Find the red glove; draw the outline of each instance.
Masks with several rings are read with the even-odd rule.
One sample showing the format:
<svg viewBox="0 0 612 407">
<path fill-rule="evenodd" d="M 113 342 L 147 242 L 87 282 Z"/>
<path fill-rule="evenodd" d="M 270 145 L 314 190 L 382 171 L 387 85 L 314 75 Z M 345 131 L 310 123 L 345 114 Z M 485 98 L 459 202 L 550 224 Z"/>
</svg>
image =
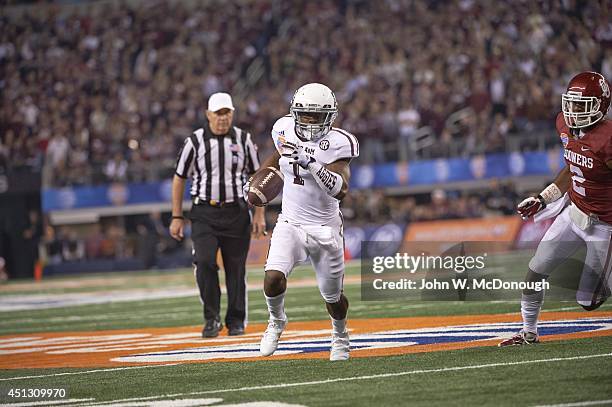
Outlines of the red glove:
<svg viewBox="0 0 612 407">
<path fill-rule="evenodd" d="M 517 212 L 523 220 L 526 220 L 542 210 L 546 207 L 546 204 L 543 197 L 540 194 L 536 197 L 531 197 L 527 198 L 520 203 L 517 207 Z"/>
</svg>

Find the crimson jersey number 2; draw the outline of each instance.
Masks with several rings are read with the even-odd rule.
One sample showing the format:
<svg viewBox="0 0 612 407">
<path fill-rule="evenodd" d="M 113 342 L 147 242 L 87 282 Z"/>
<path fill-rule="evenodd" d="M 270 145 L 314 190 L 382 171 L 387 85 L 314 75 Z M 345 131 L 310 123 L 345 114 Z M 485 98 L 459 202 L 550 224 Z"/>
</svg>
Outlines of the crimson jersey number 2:
<svg viewBox="0 0 612 407">
<path fill-rule="evenodd" d="M 581 185 L 586 179 L 584 178 L 582 170 L 578 167 L 570 164 L 570 171 L 573 175 L 572 176 L 572 186 L 574 191 L 580 195 L 586 196 L 585 188 Z"/>
</svg>

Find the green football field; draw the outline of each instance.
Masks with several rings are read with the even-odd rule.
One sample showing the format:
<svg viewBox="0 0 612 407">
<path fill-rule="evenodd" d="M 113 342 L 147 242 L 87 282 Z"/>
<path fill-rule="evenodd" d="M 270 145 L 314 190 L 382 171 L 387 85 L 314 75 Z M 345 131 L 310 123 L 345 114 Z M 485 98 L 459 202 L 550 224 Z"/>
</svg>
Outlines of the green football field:
<svg viewBox="0 0 612 407">
<path fill-rule="evenodd" d="M 264 273 L 259 269 L 249 270 L 249 326 L 246 337 L 229 339 L 225 331 L 210 344 L 199 337 L 202 317 L 191 270 L 98 274 L 45 279 L 41 283 L 13 282 L 0 286 L 0 391 L 0 404 L 34 405 L 179 406 L 214 405 L 284 406 L 461 405 L 612 405 L 612 306 L 606 304 L 595 313 L 580 312 L 581 308 L 570 302 L 546 302 L 543 315 L 551 317 L 551 337 L 539 345 L 499 349 L 489 337 L 476 337 L 490 325 L 473 325 L 484 321 L 516 323 L 519 301 L 477 302 L 360 301 L 359 268 L 348 267 L 345 291 L 351 303 L 348 327 L 356 327 L 352 344 L 358 347 L 350 361 L 333 363 L 326 360 L 325 342 L 312 341 L 310 329 L 328 330 L 328 317 L 309 268 L 298 269 L 290 278 L 286 304 L 290 325 L 301 332 L 281 338 L 303 352 L 269 359 L 249 356 L 232 360 L 231 352 L 244 352 L 255 347 L 268 316 L 260 286 Z M 13 389 L 44 389 L 67 389 L 66 397 L 47 400 L 6 396 Z M 145 354 L 163 358 L 163 363 L 99 363 L 112 359 L 103 352 L 128 358 Z M 188 358 L 214 345 L 224 347 L 224 359 L 198 360 Z M 566 333 L 568 317 L 584 328 L 584 332 Z M 589 328 L 583 318 L 595 318 L 599 328 Z M 154 332 L 156 340 L 147 342 L 139 339 Z M 449 329 L 440 324 L 447 317 Z M 512 334 L 506 326 L 505 336 Z"/>
</svg>

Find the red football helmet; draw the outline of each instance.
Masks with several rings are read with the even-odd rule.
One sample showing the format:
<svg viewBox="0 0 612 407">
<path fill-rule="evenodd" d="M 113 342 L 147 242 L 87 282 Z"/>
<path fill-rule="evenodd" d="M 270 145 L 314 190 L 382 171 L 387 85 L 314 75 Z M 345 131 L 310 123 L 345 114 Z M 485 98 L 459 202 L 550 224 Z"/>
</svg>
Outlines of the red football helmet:
<svg viewBox="0 0 612 407">
<path fill-rule="evenodd" d="M 606 115 L 611 101 L 611 95 L 610 86 L 606 79 L 600 74 L 595 72 L 582 72 L 571 79 L 568 86 L 567 92 L 562 95 L 562 110 L 566 124 L 571 128 L 582 128 L 590 126 L 596 123 Z"/>
</svg>

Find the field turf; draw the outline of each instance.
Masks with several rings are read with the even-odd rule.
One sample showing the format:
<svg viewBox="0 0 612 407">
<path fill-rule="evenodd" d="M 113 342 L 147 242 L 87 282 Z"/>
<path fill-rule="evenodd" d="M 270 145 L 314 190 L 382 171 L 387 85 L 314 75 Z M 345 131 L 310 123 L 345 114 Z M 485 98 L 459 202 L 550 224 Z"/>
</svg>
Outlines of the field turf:
<svg viewBox="0 0 612 407">
<path fill-rule="evenodd" d="M 575 405 L 612 405 L 612 336 L 585 336 L 581 338 L 547 341 L 539 345 L 501 349 L 494 346 L 473 346 L 462 349 L 428 351 L 387 356 L 356 357 L 346 362 L 333 363 L 321 358 L 285 359 L 254 359 L 243 361 L 114 367 L 48 368 L 21 369 L 17 366 L 0 370 L 0 389 L 4 395 L 10 388 L 67 388 L 68 399 L 54 401 L 59 405 L 118 405 L 133 406 L 252 405 L 356 406 L 417 405 L 552 405 L 564 403 L 592 403 Z M 39 283 L 11 283 L 0 286 L 0 305 L 11 299 L 44 301 L 44 296 L 103 295 L 109 293 L 145 292 L 145 298 L 79 305 L 48 307 L 37 309 L 0 312 L 0 359 L 6 356 L 6 339 L 15 335 L 32 337 L 39 333 L 83 332 L 184 327 L 186 331 L 198 334 L 201 327 L 201 306 L 197 298 L 191 270 L 177 270 L 170 272 L 143 272 L 51 278 Z M 351 301 L 350 319 L 375 319 L 485 315 L 517 316 L 519 301 L 481 302 L 376 302 L 360 301 L 359 270 L 354 265 L 347 270 L 346 294 Z M 310 271 L 302 268 L 290 280 L 286 304 L 290 322 L 327 321 L 328 317 Z M 263 277 L 260 269 L 249 270 L 249 319 L 251 326 L 261 327 L 268 317 L 259 283 Z M 575 304 L 548 301 L 544 309 L 549 312 L 581 311 Z M 0 396 L 0 404 L 51 405 L 48 401 L 22 400 Z M 146 292 L 175 289 L 181 296 L 169 296 L 146 298 Z M 612 315 L 612 306 L 605 304 L 598 315 Z"/>
</svg>

